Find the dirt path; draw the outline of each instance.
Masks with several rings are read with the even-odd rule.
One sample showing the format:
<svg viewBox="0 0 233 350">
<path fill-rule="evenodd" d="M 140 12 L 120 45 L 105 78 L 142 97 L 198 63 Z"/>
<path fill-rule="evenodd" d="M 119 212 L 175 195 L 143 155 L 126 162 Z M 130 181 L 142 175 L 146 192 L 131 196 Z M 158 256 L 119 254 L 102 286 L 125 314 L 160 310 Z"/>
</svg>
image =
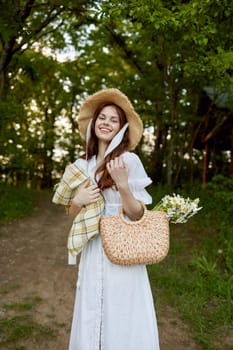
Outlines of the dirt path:
<svg viewBox="0 0 233 350">
<path fill-rule="evenodd" d="M 77 273 L 77 267 L 67 265 L 66 234 L 69 223 L 62 207 L 51 204 L 51 194 L 42 194 L 32 215 L 26 218 L 0 228 L 0 263 L 1 267 L 0 276 L 1 290 L 0 299 L 0 317 L 8 317 L 14 315 L 14 310 L 7 309 L 4 305 L 21 304 L 27 300 L 42 298 L 31 312 L 33 317 L 36 322 L 53 330 L 55 336 L 32 337 L 20 343 L 21 347 L 16 349 L 51 350 L 68 350 L 68 344 L 75 292 Z M 164 305 L 156 305 L 160 336 L 161 350 L 199 350 L 188 334 L 188 327 L 182 323 L 174 309 Z"/>
</svg>

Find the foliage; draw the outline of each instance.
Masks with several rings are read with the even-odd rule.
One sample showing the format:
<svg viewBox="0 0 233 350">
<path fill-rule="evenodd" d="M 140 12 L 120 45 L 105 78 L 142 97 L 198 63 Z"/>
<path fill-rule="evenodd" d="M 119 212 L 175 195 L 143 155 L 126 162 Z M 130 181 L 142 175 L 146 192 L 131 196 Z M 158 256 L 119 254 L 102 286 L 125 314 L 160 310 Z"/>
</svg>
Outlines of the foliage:
<svg viewBox="0 0 233 350">
<path fill-rule="evenodd" d="M 0 107 L 1 117 L 0 126 L 1 180 L 7 183 L 25 183 L 35 187 L 52 187 L 54 178 L 58 177 L 66 164 L 79 156 L 83 145 L 77 129 L 76 120 L 80 103 L 84 97 L 103 87 L 118 87 L 129 96 L 143 120 L 146 131 L 142 142 L 137 151 L 146 162 L 147 169 L 154 181 L 166 183 L 170 186 L 176 186 L 189 179 L 191 183 L 197 176 L 201 182 L 200 174 L 204 153 L 202 143 L 197 150 L 194 146 L 197 136 L 197 129 L 210 118 L 207 112 L 200 114 L 199 102 L 204 88 L 209 87 L 228 97 L 224 100 L 228 110 L 221 111 L 217 108 L 213 119 L 216 123 L 211 131 L 216 131 L 217 122 L 231 113 L 232 101 L 232 47 L 231 32 L 233 17 L 233 6 L 231 0 L 219 1 L 157 1 L 153 0 L 107 1 L 55 1 L 43 2 L 36 0 L 26 1 L 20 0 L 2 1 L 0 15 Z M 211 177 L 217 173 L 229 175 L 229 149 L 223 150 L 215 146 L 208 171 Z M 210 102 L 218 107 L 217 99 Z"/>
<path fill-rule="evenodd" d="M 223 40 L 223 33 L 227 27 L 229 31 L 233 22 L 228 13 L 233 11 L 232 4 L 228 1 L 223 3 L 215 2 L 215 11 L 211 2 L 190 1 L 186 2 L 175 1 L 171 3 L 166 1 L 132 1 L 122 3 L 120 7 L 117 1 L 104 2 L 103 10 L 106 15 L 105 24 L 115 44 L 120 48 L 117 52 L 110 46 L 108 57 L 117 53 L 126 59 L 134 73 L 134 84 L 131 89 L 126 87 L 126 91 L 133 97 L 140 91 L 136 98 L 139 106 L 139 110 L 150 116 L 148 124 L 154 127 L 155 145 L 150 155 L 151 172 L 155 180 L 167 178 L 167 182 L 170 186 L 173 181 L 179 182 L 180 170 L 185 174 L 188 170 L 189 176 L 194 176 L 191 172 L 193 153 L 190 147 L 196 136 L 195 124 L 198 120 L 197 111 L 197 103 L 200 92 L 205 86 L 222 87 L 229 87 L 232 83 L 232 76 L 227 73 L 232 64 L 232 43 L 227 35 L 226 41 Z M 121 77 L 122 65 L 115 73 L 116 78 Z M 221 64 L 222 60 L 221 52 L 226 58 L 227 64 Z M 189 163 L 183 159 L 189 155 Z M 121 18 L 126 18 L 122 25 Z M 222 26 L 223 21 L 226 26 Z M 220 50 L 215 50 L 216 46 Z"/>
<path fill-rule="evenodd" d="M 9 222 L 15 219 L 17 219 L 27 215 L 31 213 L 33 208 L 35 204 L 35 190 L 31 190 L 23 187 L 8 186 L 0 184 L 0 221 L 2 222 L 4 221 Z"/>
<path fill-rule="evenodd" d="M 61 1 L 42 2 L 35 0 L 29 2 L 14 0 L 1 3 L 0 20 L 0 109 L 1 113 L 0 134 L 0 149 L 2 164 L 2 180 L 8 183 L 18 184 L 22 182 L 26 185 L 30 184 L 35 187 L 51 187 L 54 168 L 55 156 L 55 149 L 59 149 L 60 143 L 60 131 L 55 129 L 57 120 L 65 115 L 70 119 L 73 112 L 71 107 L 74 102 L 73 92 L 67 99 L 69 82 L 67 76 L 71 75 L 62 63 L 58 62 L 55 58 L 59 51 L 67 47 L 70 35 L 75 42 L 76 33 L 73 29 L 88 21 L 87 8 L 92 5 L 92 1 L 67 1 L 65 4 Z M 76 147 L 77 138 L 70 136 L 71 147 L 68 143 L 68 151 L 73 160 Z M 69 158 L 63 160 L 68 163 Z M 75 84 L 78 85 L 76 76 Z M 62 137 L 67 137 L 65 132 Z"/>
</svg>

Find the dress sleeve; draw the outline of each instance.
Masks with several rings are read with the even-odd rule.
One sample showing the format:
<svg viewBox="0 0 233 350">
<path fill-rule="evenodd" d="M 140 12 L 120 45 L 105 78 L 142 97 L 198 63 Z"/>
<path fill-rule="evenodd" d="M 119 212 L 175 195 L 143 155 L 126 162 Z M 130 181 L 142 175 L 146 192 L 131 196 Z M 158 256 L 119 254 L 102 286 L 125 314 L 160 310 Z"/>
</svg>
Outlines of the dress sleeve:
<svg viewBox="0 0 233 350">
<path fill-rule="evenodd" d="M 123 156 L 124 162 L 128 165 L 129 176 L 128 180 L 129 186 L 135 197 L 137 199 L 145 203 L 146 204 L 151 204 L 152 202 L 152 198 L 145 188 L 146 187 L 152 183 L 151 179 L 147 174 L 140 159 L 139 158 L 136 154 L 128 152 L 127 152 L 123 154 Z"/>
</svg>

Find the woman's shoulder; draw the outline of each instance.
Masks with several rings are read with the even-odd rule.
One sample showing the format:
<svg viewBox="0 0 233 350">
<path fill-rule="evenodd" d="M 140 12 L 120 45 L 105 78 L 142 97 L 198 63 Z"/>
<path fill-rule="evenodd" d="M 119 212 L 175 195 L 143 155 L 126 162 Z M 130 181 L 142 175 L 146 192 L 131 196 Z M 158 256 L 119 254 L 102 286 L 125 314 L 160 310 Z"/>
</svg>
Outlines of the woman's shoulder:
<svg viewBox="0 0 233 350">
<path fill-rule="evenodd" d="M 132 186 L 130 187 L 136 189 L 134 190 L 139 190 L 143 189 L 147 186 L 152 183 L 152 180 L 148 176 L 144 168 L 143 164 L 138 155 L 132 152 L 125 152 L 123 155 L 123 159 L 128 168 L 129 180 L 129 184 Z"/>
<path fill-rule="evenodd" d="M 78 167 L 85 168 L 86 168 L 87 163 L 86 159 L 80 158 L 79 158 L 72 164 Z"/>
<path fill-rule="evenodd" d="M 141 161 L 138 155 L 133 152 L 130 152 L 128 151 L 122 154 L 123 158 L 123 161 L 124 159 L 125 163 L 129 164 L 133 164 L 137 163 L 135 164 L 141 163 Z"/>
</svg>

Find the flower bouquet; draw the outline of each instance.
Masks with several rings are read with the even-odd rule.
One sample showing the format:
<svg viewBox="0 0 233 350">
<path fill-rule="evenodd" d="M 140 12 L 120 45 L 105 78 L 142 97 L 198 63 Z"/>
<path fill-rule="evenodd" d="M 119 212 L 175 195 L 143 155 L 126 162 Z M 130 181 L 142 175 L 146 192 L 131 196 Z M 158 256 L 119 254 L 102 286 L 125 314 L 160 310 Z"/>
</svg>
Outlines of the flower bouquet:
<svg viewBox="0 0 233 350">
<path fill-rule="evenodd" d="M 166 212 L 169 222 L 177 224 L 178 223 L 183 223 L 187 222 L 189 218 L 190 218 L 203 208 L 202 207 L 198 207 L 199 202 L 199 198 L 192 200 L 188 197 L 189 198 L 184 198 L 178 194 L 173 194 L 172 196 L 169 195 L 165 195 L 160 201 L 152 210 L 155 210 L 162 211 Z"/>
</svg>

